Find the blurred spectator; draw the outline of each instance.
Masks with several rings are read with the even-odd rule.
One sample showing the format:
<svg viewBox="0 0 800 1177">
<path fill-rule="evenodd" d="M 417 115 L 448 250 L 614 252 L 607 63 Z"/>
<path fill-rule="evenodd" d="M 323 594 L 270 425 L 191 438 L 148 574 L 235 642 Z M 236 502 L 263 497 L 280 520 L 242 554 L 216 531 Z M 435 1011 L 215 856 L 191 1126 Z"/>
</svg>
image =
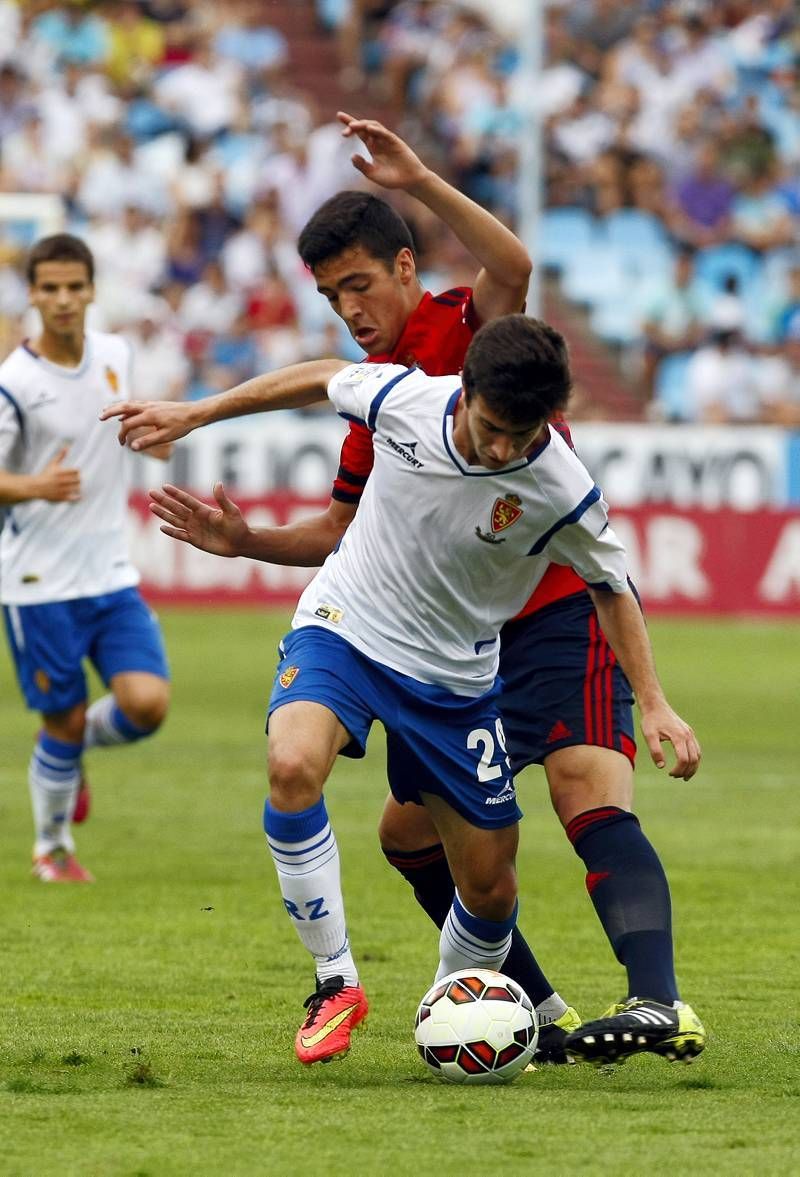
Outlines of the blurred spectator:
<svg viewBox="0 0 800 1177">
<path fill-rule="evenodd" d="M 694 167 L 674 188 L 668 214 L 669 227 L 676 238 L 697 247 L 712 245 L 724 240 L 728 236 L 735 189 L 719 171 L 719 151 L 713 140 L 707 139 L 699 146 Z"/>
<path fill-rule="evenodd" d="M 672 276 L 653 287 L 644 309 L 642 330 L 645 342 L 642 379 L 648 395 L 652 395 L 657 366 L 666 355 L 694 350 L 705 336 L 706 328 L 703 320 L 704 310 L 703 300 L 694 283 L 694 264 L 692 250 L 684 249 L 678 252 Z"/>
<path fill-rule="evenodd" d="M 168 283 L 177 283 L 187 287 L 200 281 L 207 260 L 203 252 L 200 221 L 196 211 L 185 209 L 179 211 L 171 223 L 167 235 L 167 256 L 165 270 L 165 276 Z"/>
<path fill-rule="evenodd" d="M 273 265 L 257 287 L 251 292 L 246 309 L 247 321 L 254 330 L 279 327 L 294 327 L 297 323 L 298 316 L 296 304 L 286 282 Z"/>
<path fill-rule="evenodd" d="M 710 423 L 755 423 L 763 419 L 763 410 L 758 388 L 756 364 L 737 331 L 721 330 L 713 333 L 709 341 L 692 356 L 687 369 L 686 377 L 693 420 Z"/>
<path fill-rule="evenodd" d="M 202 332 L 210 335 L 226 333 L 243 310 L 243 301 L 240 294 L 230 289 L 227 285 L 222 267 L 217 260 L 211 260 L 204 267 L 201 280 L 190 286 L 181 302 L 179 318 L 182 329 L 187 332 Z"/>
<path fill-rule="evenodd" d="M 758 251 L 762 251 L 793 244 L 796 239 L 796 227 L 783 198 L 775 192 L 770 172 L 752 174 L 742 185 L 733 202 L 731 216 L 731 236 Z"/>
<path fill-rule="evenodd" d="M 32 28 L 32 38 L 46 47 L 56 68 L 71 64 L 81 65 L 99 64 L 105 61 L 109 53 L 109 31 L 105 20 L 90 13 L 82 12 L 78 6 L 66 6 L 46 11 L 35 18 Z"/>
<path fill-rule="evenodd" d="M 285 36 L 265 22 L 265 7 L 261 0 L 237 0 L 227 6 L 228 18 L 222 25 L 214 40 L 214 49 L 219 58 L 232 60 L 253 75 L 261 75 L 263 81 L 272 70 L 287 63 L 288 48 Z"/>
<path fill-rule="evenodd" d="M 114 19 L 108 30 L 109 47 L 106 65 L 110 77 L 116 84 L 124 86 L 145 82 L 151 77 L 154 66 L 162 60 L 166 44 L 165 34 L 161 25 L 143 13 L 141 5 L 135 0 L 119 0 L 113 10 Z"/>
<path fill-rule="evenodd" d="M 0 67 L 0 143 L 4 142 L 8 136 L 21 130 L 31 114 L 35 113 L 35 108 L 25 89 L 23 75 L 13 63 L 6 61 Z"/>
<path fill-rule="evenodd" d="M 241 99 L 242 70 L 235 62 L 216 56 L 206 36 L 196 35 L 191 47 L 192 59 L 164 73 L 155 80 L 153 91 L 155 99 L 166 111 L 182 120 L 193 135 L 201 139 L 210 137 L 234 125 Z"/>
<path fill-rule="evenodd" d="M 169 305 L 161 299 L 151 297 L 142 299 L 132 308 L 133 319 L 123 333 L 132 348 L 132 395 L 138 399 L 183 399 L 187 390 L 190 373 L 190 364 L 183 351 L 181 334 L 174 326 Z"/>
</svg>

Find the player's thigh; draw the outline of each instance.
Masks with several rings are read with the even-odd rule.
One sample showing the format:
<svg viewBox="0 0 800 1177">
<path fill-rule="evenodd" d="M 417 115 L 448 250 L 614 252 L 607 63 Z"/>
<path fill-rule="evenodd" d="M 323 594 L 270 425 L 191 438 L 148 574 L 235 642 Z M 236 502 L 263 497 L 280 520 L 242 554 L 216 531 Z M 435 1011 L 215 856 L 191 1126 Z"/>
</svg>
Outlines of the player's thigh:
<svg viewBox="0 0 800 1177">
<path fill-rule="evenodd" d="M 297 807 L 298 799 L 312 797 L 320 791 L 338 753 L 357 758 L 363 756 L 373 716 L 370 706 L 365 702 L 372 694 L 368 668 L 360 655 L 341 639 L 317 627 L 304 627 L 286 635 L 279 647 L 280 657 L 269 702 L 267 729 L 269 740 L 268 764 L 271 792 L 277 806 Z"/>
<path fill-rule="evenodd" d="M 543 763 L 551 754 L 561 749 L 584 745 L 615 750 L 635 762 L 635 750 L 632 691 L 610 648 L 587 592 L 562 599 L 532 615 L 506 625 L 502 632 L 500 675 L 504 684 L 501 706 L 512 766 L 516 772 L 530 763 Z"/>
<path fill-rule="evenodd" d="M 633 802 L 633 766 L 625 755 L 615 750 L 597 746 L 582 745 L 563 747 L 547 756 L 544 763 L 553 807 L 565 828 L 573 818 L 592 809 L 610 806 L 631 811 Z"/>
<path fill-rule="evenodd" d="M 427 808 L 420 804 L 401 804 L 390 794 L 386 799 L 379 826 L 379 836 L 381 847 L 386 851 L 409 853 L 431 846 L 440 841 L 439 834 Z"/>
<path fill-rule="evenodd" d="M 271 802 L 279 810 L 293 811 L 311 806 L 318 800 L 337 756 L 351 741 L 351 735 L 335 714 L 325 705 L 311 701 L 299 700 L 285 704 L 271 713 L 269 720 L 268 770 Z"/>
<path fill-rule="evenodd" d="M 422 793 L 440 796 L 452 809 L 473 826 L 486 829 L 495 829 L 515 824 L 521 816 L 505 747 L 503 729 L 498 710 L 498 694 L 494 690 L 476 699 L 453 695 L 447 691 L 408 681 L 398 687 L 398 703 L 390 728 L 387 723 L 387 770 L 392 793 L 399 804 L 422 803 Z"/>
<path fill-rule="evenodd" d="M 518 824 L 490 829 L 477 827 L 454 809 L 438 794 L 422 793 L 423 801 L 435 824 L 445 848 L 452 875 L 465 906 L 474 914 L 490 919 L 501 920 L 507 918 L 512 912 L 516 898 L 516 882 L 515 859 L 518 842 Z"/>
<path fill-rule="evenodd" d="M 89 650 L 89 656 L 105 684 L 114 689 L 113 680 L 119 681 L 120 676 L 137 674 L 150 677 L 129 681 L 129 706 L 141 701 L 141 691 L 158 691 L 159 697 L 169 699 L 165 686 L 158 687 L 150 680 L 161 679 L 165 685 L 170 676 L 163 639 L 157 618 L 141 596 L 137 588 L 131 587 L 87 600 L 83 605 L 92 634 Z M 127 711 L 121 697 L 115 689 L 117 700 L 123 711 Z"/>
<path fill-rule="evenodd" d="M 19 684 L 28 707 L 45 715 L 57 715 L 70 712 L 85 702 L 88 692 L 82 661 L 87 653 L 89 637 L 81 622 L 76 601 L 67 601 L 28 605 L 8 605 L 3 607 L 5 626 Z"/>
</svg>

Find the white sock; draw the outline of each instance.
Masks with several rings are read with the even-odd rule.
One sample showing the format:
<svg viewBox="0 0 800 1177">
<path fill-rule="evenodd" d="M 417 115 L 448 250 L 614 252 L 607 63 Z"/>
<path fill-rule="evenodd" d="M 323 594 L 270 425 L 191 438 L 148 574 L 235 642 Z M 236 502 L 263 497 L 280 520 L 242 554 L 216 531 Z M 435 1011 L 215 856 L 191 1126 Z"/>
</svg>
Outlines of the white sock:
<svg viewBox="0 0 800 1177">
<path fill-rule="evenodd" d="M 73 853 L 75 848 L 70 828 L 70 821 L 79 787 L 82 745 L 63 742 L 41 731 L 34 748 L 29 767 L 29 782 L 35 830 L 34 855 L 48 854 L 59 847 Z"/>
<path fill-rule="evenodd" d="M 148 730 L 140 728 L 131 722 L 120 709 L 113 694 L 108 694 L 94 701 L 87 710 L 84 737 L 84 748 L 106 747 L 130 743 L 150 734 Z"/>
<path fill-rule="evenodd" d="M 293 814 L 279 812 L 267 801 L 264 812 L 264 825 L 269 849 L 277 871 L 280 889 L 288 913 L 303 944 L 314 958 L 316 975 L 320 982 L 334 976 L 342 976 L 346 985 L 357 985 L 358 974 L 351 952 L 347 933 L 340 879 L 340 863 L 337 843 L 329 822 L 323 799 L 309 809 Z"/>
<path fill-rule="evenodd" d="M 535 1007 L 540 1028 L 555 1021 L 567 1011 L 568 1006 L 558 994 L 555 992 Z"/>
<path fill-rule="evenodd" d="M 457 891 L 440 936 L 440 962 L 436 976 L 437 980 L 451 973 L 471 966 L 491 969 L 499 971 L 509 951 L 512 933 L 517 917 L 517 903 L 509 919 L 501 922 L 488 920 L 475 916 L 466 909 Z"/>
</svg>

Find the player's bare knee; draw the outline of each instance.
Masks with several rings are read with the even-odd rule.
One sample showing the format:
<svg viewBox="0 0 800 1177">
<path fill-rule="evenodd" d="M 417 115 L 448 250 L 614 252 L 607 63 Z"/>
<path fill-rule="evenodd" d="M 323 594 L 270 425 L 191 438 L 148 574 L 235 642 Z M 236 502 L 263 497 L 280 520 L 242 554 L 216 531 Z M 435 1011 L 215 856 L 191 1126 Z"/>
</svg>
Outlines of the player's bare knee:
<svg viewBox="0 0 800 1177">
<path fill-rule="evenodd" d="M 127 693 L 125 698 L 119 701 L 119 706 L 127 718 L 137 727 L 146 732 L 153 732 L 163 723 L 169 707 L 170 695 L 169 684 L 166 680 L 154 679 L 152 683 L 144 684 Z"/>
<path fill-rule="evenodd" d="M 512 913 L 517 897 L 517 884 L 516 873 L 512 867 L 507 867 L 493 874 L 472 878 L 459 883 L 458 887 L 461 898 L 468 911 L 481 918 L 497 921 L 506 920 Z"/>
<path fill-rule="evenodd" d="M 390 802 L 386 806 L 381 817 L 378 832 L 381 848 L 386 852 L 410 853 L 437 844 L 441 839 L 426 809 L 422 806 L 409 803 L 401 806 L 395 802 Z"/>
<path fill-rule="evenodd" d="M 284 746 L 270 746 L 268 762 L 268 771 L 270 791 L 270 800 L 275 807 L 285 812 L 296 812 L 314 805 L 321 797 L 323 783 L 316 759 L 301 748 L 288 744 Z"/>
</svg>

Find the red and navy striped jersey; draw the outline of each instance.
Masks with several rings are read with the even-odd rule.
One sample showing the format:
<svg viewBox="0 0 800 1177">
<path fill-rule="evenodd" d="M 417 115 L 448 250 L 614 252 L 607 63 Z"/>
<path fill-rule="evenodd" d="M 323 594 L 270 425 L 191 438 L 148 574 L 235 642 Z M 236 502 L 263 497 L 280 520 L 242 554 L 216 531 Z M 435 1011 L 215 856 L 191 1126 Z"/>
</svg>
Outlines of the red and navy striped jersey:
<svg viewBox="0 0 800 1177">
<path fill-rule="evenodd" d="M 460 373 L 469 343 L 481 324 L 475 311 L 470 287 L 456 287 L 436 296 L 427 292 L 410 316 L 393 350 L 389 353 L 369 357 L 367 362 L 400 364 L 407 367 L 418 366 L 430 377 Z M 373 465 L 372 433 L 364 425 L 352 421 L 341 450 L 340 463 L 332 491 L 332 499 L 354 504 L 359 501 Z M 552 564 L 519 616 L 525 616 L 557 600 L 585 589 L 585 584 L 571 568 Z M 551 423 L 574 449 L 567 422 L 560 415 Z"/>
</svg>

